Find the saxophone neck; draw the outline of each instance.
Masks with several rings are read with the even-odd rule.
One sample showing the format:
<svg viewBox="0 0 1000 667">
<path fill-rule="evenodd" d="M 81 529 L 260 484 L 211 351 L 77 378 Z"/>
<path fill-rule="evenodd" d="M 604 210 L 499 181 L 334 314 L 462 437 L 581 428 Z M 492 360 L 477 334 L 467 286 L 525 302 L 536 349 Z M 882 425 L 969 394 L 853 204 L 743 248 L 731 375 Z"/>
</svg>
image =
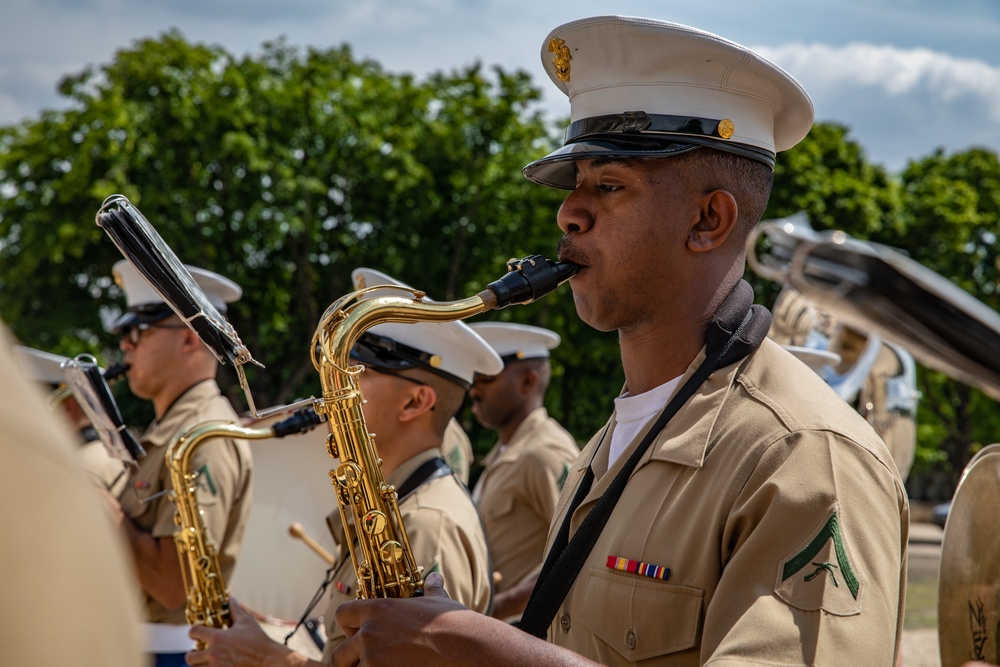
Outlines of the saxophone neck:
<svg viewBox="0 0 1000 667">
<path fill-rule="evenodd" d="M 383 323 L 444 322 L 462 320 L 495 309 L 501 309 L 513 304 L 528 304 L 546 295 L 575 274 L 580 266 L 567 262 L 557 262 L 536 255 L 508 261 L 508 273 L 490 284 L 480 293 L 462 300 L 443 302 L 426 301 L 423 292 L 400 286 L 392 286 L 395 291 L 411 291 L 414 297 L 385 296 L 360 299 L 365 294 L 382 288 L 375 286 L 354 292 L 333 303 L 327 310 L 320 322 L 313 340 L 312 350 L 314 367 L 322 373 L 324 360 L 346 374 L 350 366 L 350 350 L 361 335 L 370 328 Z"/>
</svg>

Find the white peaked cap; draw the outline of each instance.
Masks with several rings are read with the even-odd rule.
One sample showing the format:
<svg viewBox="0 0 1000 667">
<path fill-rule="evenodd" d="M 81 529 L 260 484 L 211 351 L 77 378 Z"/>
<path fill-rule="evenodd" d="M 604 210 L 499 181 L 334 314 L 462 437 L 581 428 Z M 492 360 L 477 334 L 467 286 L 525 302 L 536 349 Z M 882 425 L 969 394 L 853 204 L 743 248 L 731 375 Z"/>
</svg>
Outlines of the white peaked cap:
<svg viewBox="0 0 1000 667">
<path fill-rule="evenodd" d="M 165 303 L 164 300 L 140 272 L 128 260 L 121 260 L 115 264 L 112 271 L 116 282 L 126 294 L 127 305 L 130 309 L 145 306 Z M 237 301 L 242 295 L 242 290 L 235 282 L 214 272 L 187 265 L 184 265 L 208 298 L 209 302 L 221 312 L 225 312 L 227 304 Z"/>
<path fill-rule="evenodd" d="M 62 366 L 63 362 L 67 361 L 68 357 L 49 353 L 25 346 L 14 346 L 14 355 L 19 367 L 26 378 L 33 381 L 49 385 L 59 385 L 65 383 L 65 372 Z"/>
<path fill-rule="evenodd" d="M 558 346 L 561 340 L 558 334 L 550 330 L 534 326 L 516 323 L 494 322 L 477 322 L 469 325 L 473 330 L 489 343 L 504 360 L 513 359 L 549 358 L 549 350 Z"/>
<path fill-rule="evenodd" d="M 386 338 L 426 354 L 426 361 L 417 365 L 425 370 L 448 375 L 453 380 L 465 386 L 469 386 L 476 374 L 497 375 L 503 370 L 503 362 L 491 346 L 462 321 L 449 322 L 421 322 L 410 324 L 386 323 L 375 326 L 366 333 Z M 363 267 L 352 271 L 352 280 L 356 289 L 381 285 L 409 287 L 403 283 L 379 271 Z M 412 292 L 390 288 L 383 290 L 376 290 L 364 295 L 362 299 L 390 296 L 413 297 Z"/>
<path fill-rule="evenodd" d="M 540 184 L 572 190 L 575 185 L 574 159 L 660 157 L 687 152 L 702 145 L 751 157 L 773 166 L 776 152 L 791 148 L 805 137 L 813 123 L 813 104 L 804 89 L 785 71 L 746 48 L 715 35 L 687 26 L 652 19 L 618 16 L 600 16 L 569 22 L 551 31 L 541 46 L 542 63 L 549 77 L 570 100 L 571 120 L 563 147 L 525 167 L 524 176 Z"/>
</svg>

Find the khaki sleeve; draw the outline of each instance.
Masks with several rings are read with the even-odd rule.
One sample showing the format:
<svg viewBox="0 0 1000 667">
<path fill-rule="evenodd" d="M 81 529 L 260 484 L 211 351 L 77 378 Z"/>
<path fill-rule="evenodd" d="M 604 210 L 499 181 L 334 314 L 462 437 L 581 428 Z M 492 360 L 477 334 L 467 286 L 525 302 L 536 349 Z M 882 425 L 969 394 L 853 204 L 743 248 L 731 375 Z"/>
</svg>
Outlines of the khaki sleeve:
<svg viewBox="0 0 1000 667">
<path fill-rule="evenodd" d="M 444 576 L 446 589 L 451 598 L 476 611 L 484 613 L 490 602 L 490 587 L 487 579 L 489 575 L 483 541 L 445 513 L 435 509 L 424 508 L 404 520 L 416 563 L 424 568 L 423 577 L 436 570 Z"/>
<path fill-rule="evenodd" d="M 529 504 L 543 522 L 550 523 L 554 513 L 573 460 L 562 454 L 562 450 L 554 447 L 536 448 L 520 461 L 524 483 L 522 490 Z"/>
<path fill-rule="evenodd" d="M 242 485 L 241 462 L 234 443 L 227 439 L 208 440 L 201 445 L 191 458 L 191 472 L 198 474 L 195 483 L 197 501 L 211 540 L 217 545 L 221 544 L 226 533 L 231 511 L 243 490 Z M 157 520 L 151 532 L 154 537 L 172 536 L 177 529 L 174 519 L 176 508 L 174 503 L 164 496 L 157 511 Z M 164 467 L 167 478 L 164 488 L 172 488 L 169 477 L 169 470 Z"/>
<path fill-rule="evenodd" d="M 837 664 L 894 665 L 901 629 L 909 512 L 904 492 L 895 474 L 868 449 L 835 433 L 806 431 L 789 435 L 769 447 L 744 486 L 723 529 L 720 558 L 724 565 L 721 581 L 706 609 L 702 648 L 705 665 L 779 664 Z"/>
</svg>

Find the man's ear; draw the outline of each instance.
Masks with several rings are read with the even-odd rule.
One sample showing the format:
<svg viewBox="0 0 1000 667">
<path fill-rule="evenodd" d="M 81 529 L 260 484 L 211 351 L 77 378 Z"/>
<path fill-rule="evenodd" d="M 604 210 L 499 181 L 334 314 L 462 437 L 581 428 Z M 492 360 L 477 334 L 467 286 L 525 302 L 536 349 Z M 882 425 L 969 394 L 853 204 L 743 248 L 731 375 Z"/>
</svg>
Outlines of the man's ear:
<svg viewBox="0 0 1000 667">
<path fill-rule="evenodd" d="M 208 349 L 206 345 L 201 340 L 197 333 L 189 327 L 185 327 L 183 332 L 182 350 L 186 352 L 203 348 Z"/>
<path fill-rule="evenodd" d="M 738 214 L 738 206 L 732 194 L 725 190 L 718 189 L 705 194 L 701 203 L 700 217 L 696 224 L 691 228 L 687 242 L 688 249 L 693 252 L 707 252 L 722 246 L 737 224 Z"/>
<path fill-rule="evenodd" d="M 406 400 L 399 414 L 399 421 L 406 422 L 415 419 L 433 410 L 437 401 L 436 391 L 429 385 L 414 385 L 408 388 L 406 395 Z"/>
<path fill-rule="evenodd" d="M 518 387 L 523 394 L 530 394 L 538 384 L 539 380 L 539 372 L 533 368 L 524 370 L 521 374 L 518 381 Z"/>
</svg>

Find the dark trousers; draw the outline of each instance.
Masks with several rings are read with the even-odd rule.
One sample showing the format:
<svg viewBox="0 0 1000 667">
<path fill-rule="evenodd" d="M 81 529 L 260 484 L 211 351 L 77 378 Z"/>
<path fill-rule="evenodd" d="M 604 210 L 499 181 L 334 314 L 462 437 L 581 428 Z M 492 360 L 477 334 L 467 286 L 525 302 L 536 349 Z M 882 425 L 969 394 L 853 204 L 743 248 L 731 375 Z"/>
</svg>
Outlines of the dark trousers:
<svg viewBox="0 0 1000 667">
<path fill-rule="evenodd" d="M 153 654 L 155 659 L 154 667 L 188 667 L 184 659 L 185 653 L 159 653 L 157 654 Z"/>
</svg>

